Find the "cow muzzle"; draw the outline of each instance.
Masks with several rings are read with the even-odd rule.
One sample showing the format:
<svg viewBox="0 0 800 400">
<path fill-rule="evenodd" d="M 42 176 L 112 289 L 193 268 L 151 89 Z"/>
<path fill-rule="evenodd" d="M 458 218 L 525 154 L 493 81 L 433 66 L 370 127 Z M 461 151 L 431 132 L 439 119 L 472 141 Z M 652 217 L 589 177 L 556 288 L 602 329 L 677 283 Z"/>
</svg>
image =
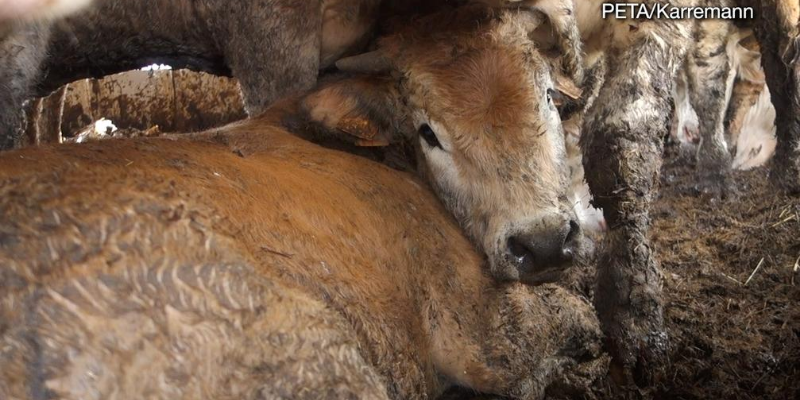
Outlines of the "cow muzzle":
<svg viewBox="0 0 800 400">
<path fill-rule="evenodd" d="M 576 219 L 559 215 L 539 221 L 529 228 L 510 235 L 506 239 L 507 256 L 511 264 L 516 267 L 521 281 L 530 284 L 538 284 L 556 281 L 564 270 L 571 265 L 579 249 L 581 229 Z"/>
</svg>

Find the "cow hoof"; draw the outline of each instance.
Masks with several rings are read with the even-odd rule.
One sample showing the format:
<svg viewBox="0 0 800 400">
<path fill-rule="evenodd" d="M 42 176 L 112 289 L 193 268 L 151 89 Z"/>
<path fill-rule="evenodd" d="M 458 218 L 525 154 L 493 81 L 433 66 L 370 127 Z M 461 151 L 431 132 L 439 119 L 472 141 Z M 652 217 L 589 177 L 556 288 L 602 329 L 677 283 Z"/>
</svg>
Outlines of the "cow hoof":
<svg viewBox="0 0 800 400">
<path fill-rule="evenodd" d="M 639 230 L 624 231 L 612 229 L 607 236 L 607 251 L 600 259 L 598 264 L 597 285 L 594 301 L 606 337 L 605 342 L 606 348 L 612 358 L 610 369 L 610 382 L 615 391 L 627 398 L 629 393 L 643 393 L 663 379 L 663 368 L 666 364 L 668 345 L 668 336 L 664 327 L 662 302 L 658 267 L 651 254 L 649 245 Z M 637 241 L 639 245 L 631 245 Z"/>
<path fill-rule="evenodd" d="M 739 195 L 738 191 L 734 185 L 730 176 L 731 172 L 723 169 L 709 170 L 706 168 L 701 168 L 698 172 L 697 182 L 696 187 L 697 191 L 702 197 L 707 199 L 712 202 L 716 202 L 726 200 L 735 200 Z"/>
<path fill-rule="evenodd" d="M 607 338 L 607 345 L 612 354 L 612 359 L 609 369 L 610 382 L 615 390 L 616 394 L 623 398 L 638 398 L 647 397 L 647 393 L 658 383 L 664 380 L 663 366 L 666 365 L 668 345 L 668 334 L 664 331 L 655 331 L 639 336 L 632 332 L 619 338 Z"/>
</svg>

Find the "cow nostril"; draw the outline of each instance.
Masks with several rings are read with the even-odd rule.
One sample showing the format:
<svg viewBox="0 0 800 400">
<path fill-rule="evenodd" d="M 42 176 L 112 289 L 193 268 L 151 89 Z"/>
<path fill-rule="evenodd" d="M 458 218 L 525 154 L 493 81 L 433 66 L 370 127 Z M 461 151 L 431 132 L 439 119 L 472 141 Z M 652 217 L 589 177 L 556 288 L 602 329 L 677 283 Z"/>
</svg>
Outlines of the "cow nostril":
<svg viewBox="0 0 800 400">
<path fill-rule="evenodd" d="M 562 254 L 565 261 L 572 261 L 574 257 L 576 243 L 578 239 L 577 239 L 580 232 L 580 225 L 574 220 L 569 220 L 569 229 L 566 236 L 565 236 Z"/>
<path fill-rule="evenodd" d="M 537 284 L 556 281 L 567 264 L 572 261 L 574 248 L 564 247 L 565 238 L 568 234 L 566 223 L 559 230 L 545 234 L 536 234 L 524 233 L 511 236 L 507 239 L 507 253 L 510 260 L 517 270 L 522 281 L 531 284 Z"/>
<path fill-rule="evenodd" d="M 574 220 L 569 220 L 569 230 L 564 240 L 565 246 L 568 250 L 570 244 L 576 240 L 580 232 L 580 225 Z"/>
<path fill-rule="evenodd" d="M 507 244 L 510 254 L 514 257 L 521 262 L 528 258 L 533 259 L 533 254 L 529 248 L 525 245 L 523 241 L 512 235 L 508 240 Z"/>
</svg>

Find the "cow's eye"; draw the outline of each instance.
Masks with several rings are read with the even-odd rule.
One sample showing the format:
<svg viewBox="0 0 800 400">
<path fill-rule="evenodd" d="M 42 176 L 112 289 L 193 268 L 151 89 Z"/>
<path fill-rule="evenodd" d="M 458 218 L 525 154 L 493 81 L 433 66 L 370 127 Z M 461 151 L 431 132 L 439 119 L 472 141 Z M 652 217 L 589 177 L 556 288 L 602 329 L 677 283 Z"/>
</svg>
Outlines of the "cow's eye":
<svg viewBox="0 0 800 400">
<path fill-rule="evenodd" d="M 440 143 L 432 129 L 428 124 L 424 124 L 419 127 L 418 131 L 419 135 L 423 138 L 428 145 L 432 147 L 437 147 L 443 149 Z"/>
<path fill-rule="evenodd" d="M 553 89 L 548 89 L 546 93 L 547 98 L 547 102 L 552 105 L 553 103 L 553 98 L 555 93 Z"/>
</svg>

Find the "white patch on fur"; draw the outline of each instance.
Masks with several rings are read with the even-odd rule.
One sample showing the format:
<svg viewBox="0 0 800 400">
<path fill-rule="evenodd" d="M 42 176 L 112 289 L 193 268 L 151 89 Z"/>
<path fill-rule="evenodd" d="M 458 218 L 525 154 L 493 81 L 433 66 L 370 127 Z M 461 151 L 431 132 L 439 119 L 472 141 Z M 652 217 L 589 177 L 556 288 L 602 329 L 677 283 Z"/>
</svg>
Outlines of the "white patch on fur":
<svg viewBox="0 0 800 400">
<path fill-rule="evenodd" d="M 596 232 L 604 232 L 607 228 L 602 209 L 594 208 L 590 202 L 592 198 L 587 182 L 583 181 L 580 185 L 576 186 L 572 185 L 570 188 L 570 200 L 573 204 L 573 208 L 579 221 L 580 226 L 584 229 Z"/>
<path fill-rule="evenodd" d="M 745 115 L 741 130 L 736 138 L 736 152 L 732 164 L 734 169 L 747 170 L 760 166 L 770 159 L 774 152 L 777 141 L 775 135 L 776 131 L 775 122 L 776 113 L 771 101 L 769 90 L 763 78 L 764 74 L 761 64 L 760 54 L 749 50 L 737 44 L 733 53 L 734 65 L 740 78 L 755 83 L 763 84 L 763 88 L 757 100 Z"/>
<path fill-rule="evenodd" d="M 418 138 L 426 161 L 437 182 L 435 183 L 440 187 L 445 188 L 452 193 L 460 193 L 464 186 L 461 176 L 452 156 L 452 151 L 453 147 L 449 134 L 445 128 L 437 122 L 430 119 L 420 111 L 414 117 L 414 124 L 417 129 L 424 124 L 428 124 L 436 135 L 436 136 L 443 149 L 431 147 L 422 137 Z"/>
<path fill-rule="evenodd" d="M 690 101 L 688 90 L 688 82 L 685 71 L 680 70 L 675 84 L 673 87 L 673 93 L 675 104 L 675 121 L 671 133 L 674 139 L 679 143 L 683 145 L 695 144 L 699 138 L 699 121 L 696 113 Z"/>
<path fill-rule="evenodd" d="M 762 165 L 772 157 L 777 143 L 775 135 L 776 131 L 775 123 L 776 112 L 770 100 L 770 93 L 766 83 L 756 102 L 747 112 L 736 145 L 737 150 L 732 163 L 732 168 L 743 170 L 751 169 Z"/>
<path fill-rule="evenodd" d="M 568 192 L 568 198 L 571 203 L 580 224 L 582 228 L 597 232 L 601 232 L 606 230 L 606 224 L 602 209 L 594 208 L 590 203 L 592 199 L 589 187 L 585 179 L 582 161 L 582 153 L 579 146 L 580 131 L 581 119 L 576 115 L 563 123 L 564 134 L 568 168 L 570 173 L 570 182 Z"/>
</svg>

